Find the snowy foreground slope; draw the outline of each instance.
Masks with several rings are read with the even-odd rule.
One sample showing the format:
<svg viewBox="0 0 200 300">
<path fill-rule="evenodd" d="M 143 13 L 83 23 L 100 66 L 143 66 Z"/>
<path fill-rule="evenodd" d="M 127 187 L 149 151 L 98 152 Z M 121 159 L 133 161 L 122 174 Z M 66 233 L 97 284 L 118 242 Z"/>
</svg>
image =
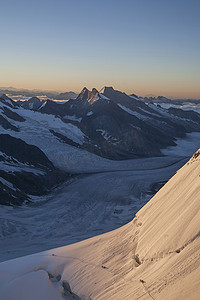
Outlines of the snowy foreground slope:
<svg viewBox="0 0 200 300">
<path fill-rule="evenodd" d="M 137 213 L 135 218 L 128 224 L 116 230 L 78 243 L 28 256 L 0 263 L 0 299 L 13 300 L 18 299 L 22 300 L 33 299 L 41 300 L 74 299 L 176 299 L 199 299 L 200 289 L 200 201 L 200 149 L 143 208 Z"/>
</svg>

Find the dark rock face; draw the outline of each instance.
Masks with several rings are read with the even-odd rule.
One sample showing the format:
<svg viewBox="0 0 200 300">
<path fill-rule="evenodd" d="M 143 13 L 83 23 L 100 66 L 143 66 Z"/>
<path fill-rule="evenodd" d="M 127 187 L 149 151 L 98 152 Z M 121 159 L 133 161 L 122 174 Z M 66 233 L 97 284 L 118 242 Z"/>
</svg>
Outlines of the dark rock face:
<svg viewBox="0 0 200 300">
<path fill-rule="evenodd" d="M 17 189 L 13 187 L 14 188 L 11 188 L 5 184 L 0 180 L 0 205 L 4 205 L 11 206 L 13 205 L 18 206 L 23 204 L 24 203 L 28 203 L 30 202 L 29 198 L 24 192 Z M 1 177 L 0 179 L 6 177 L 6 172 L 4 172 L 0 171 L 0 175 Z"/>
<path fill-rule="evenodd" d="M 18 131 L 20 130 L 15 126 L 13 125 L 6 119 L 1 115 L 0 116 L 0 125 L 5 129 L 10 129 L 17 132 Z"/>
<path fill-rule="evenodd" d="M 7 107 L 3 107 L 3 111 L 4 115 L 11 119 L 15 121 L 22 122 L 26 121 L 25 120 L 24 118 L 19 115 L 15 112 L 14 112 Z"/>
<path fill-rule="evenodd" d="M 33 97 L 28 100 L 24 101 L 20 101 L 20 100 L 16 102 L 20 105 L 20 106 L 26 109 L 35 110 L 39 109 L 44 102 L 45 102 L 44 100 L 40 100 L 40 99 L 36 97 Z"/>
<path fill-rule="evenodd" d="M 53 187 L 66 180 L 69 179 L 69 175 L 64 172 L 57 170 L 53 170 L 48 172 L 47 172 L 42 175 L 35 174 L 31 172 L 22 171 L 20 172 L 14 171 L 16 172 L 8 172 L 0 171 L 0 177 L 7 181 L 9 185 L 4 185 L 0 178 L 0 204 L 5 205 L 20 205 L 24 203 L 31 203 L 30 195 L 41 196 L 47 194 L 51 191 Z M 9 186 L 11 183 L 11 189 Z"/>
<path fill-rule="evenodd" d="M 25 119 L 17 114 L 17 113 L 12 110 L 14 110 L 18 107 L 16 103 L 11 99 L 6 96 L 7 95 L 2 95 L 0 98 L 0 126 L 4 128 L 5 129 L 9 129 L 16 132 L 19 132 L 19 128 L 16 126 L 10 123 L 10 121 L 11 120 L 17 121 L 21 122 L 25 121 Z M 10 119 L 10 120 L 6 120 L 8 119 L 6 118 Z"/>
<path fill-rule="evenodd" d="M 12 108 L 14 108 L 18 107 L 18 104 L 10 98 L 8 97 L 4 94 L 0 96 L 0 102 Z"/>
<path fill-rule="evenodd" d="M 170 107 L 168 110 L 169 113 L 181 118 L 182 118 L 189 121 L 192 120 L 194 122 L 195 122 L 199 123 L 200 121 L 200 115 L 196 112 L 191 110 L 187 111 L 181 109 Z"/>
<path fill-rule="evenodd" d="M 165 135 L 160 136 L 158 130 L 149 126 L 135 116 L 128 114 L 118 106 L 111 102 L 107 102 L 103 104 L 100 102 L 96 102 L 93 106 L 93 114 L 89 117 L 84 117 L 81 122 L 80 125 L 81 130 L 96 144 L 101 146 L 98 148 L 94 146 L 94 152 L 99 155 L 113 159 L 124 159 L 145 156 L 156 155 L 160 154 L 159 146 L 165 147 L 167 144 L 173 145 L 173 138 Z"/>
<path fill-rule="evenodd" d="M 65 103 L 63 104 L 59 104 L 50 100 L 48 100 L 36 111 L 42 112 L 40 113 L 52 114 L 56 116 L 58 115 L 59 116 L 64 116 L 66 113 L 67 112 Z"/>
<path fill-rule="evenodd" d="M 55 186 L 69 178 L 69 174 L 66 173 L 55 168 L 51 162 L 41 150 L 37 147 L 26 143 L 20 139 L 11 136 L 7 134 L 0 134 L 0 152 L 4 154 L 0 156 L 0 163 L 5 162 L 5 170 L 0 170 L 0 204 L 5 205 L 20 205 L 24 203 L 31 203 L 30 195 L 40 196 L 48 193 Z M 6 171 L 6 166 L 12 166 L 13 171 Z M 30 171 L 26 171 L 26 167 L 30 167 Z M 20 166 L 21 170 L 18 170 Z"/>
<path fill-rule="evenodd" d="M 65 136 L 60 133 L 57 132 L 51 129 L 50 128 L 50 132 L 60 140 L 63 142 L 64 142 L 75 147 L 80 148 L 80 145 L 77 143 L 71 140 Z"/>
<path fill-rule="evenodd" d="M 51 169 L 49 170 L 55 169 L 53 165 L 42 151 L 37 147 L 26 143 L 20 139 L 11 136 L 7 134 L 0 134 L 0 151 L 4 153 L 8 156 L 10 156 L 14 158 L 23 163 L 27 163 L 36 166 L 38 166 L 43 169 Z"/>
</svg>

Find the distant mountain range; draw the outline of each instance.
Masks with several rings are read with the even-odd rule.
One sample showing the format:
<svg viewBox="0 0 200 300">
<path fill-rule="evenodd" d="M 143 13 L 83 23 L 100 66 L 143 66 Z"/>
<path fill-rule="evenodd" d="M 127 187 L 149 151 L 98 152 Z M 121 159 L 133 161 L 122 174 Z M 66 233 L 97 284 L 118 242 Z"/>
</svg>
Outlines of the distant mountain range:
<svg viewBox="0 0 200 300">
<path fill-rule="evenodd" d="M 151 96 L 147 97 L 139 97 L 139 99 L 147 103 L 153 102 L 154 103 L 164 103 L 173 104 L 171 103 L 179 105 L 186 102 L 195 103 L 200 103 L 200 99 L 172 99 L 162 96 L 155 97 Z"/>
<path fill-rule="evenodd" d="M 28 98 L 29 97 L 42 97 L 42 96 L 50 99 L 63 100 L 75 99 L 78 95 L 78 94 L 72 91 L 64 92 L 61 93 L 57 91 L 49 90 L 42 90 L 36 89 L 32 90 L 26 89 L 19 89 L 12 87 L 0 87 L 0 95 L 3 94 L 7 94 L 14 97 L 15 96 L 23 96 Z M 171 103 L 172 100 L 174 105 L 175 104 L 179 104 L 185 102 L 189 102 L 200 103 L 200 99 L 195 99 L 189 98 L 179 99 L 169 98 L 162 96 L 148 95 L 144 96 L 140 96 L 132 93 L 130 96 L 134 97 L 136 99 L 143 100 L 141 101 L 148 102 L 154 102 Z"/>
<path fill-rule="evenodd" d="M 23 89 L 18 89 L 11 87 L 0 87 L 0 94 L 8 94 L 12 97 L 13 96 L 18 96 L 33 97 L 46 96 L 47 98 L 61 100 L 68 100 L 72 98 L 72 99 L 77 97 L 77 95 L 76 93 L 71 91 L 67 92 L 61 93 L 57 91 L 41 90 L 36 90 L 38 89 L 33 90 Z"/>
<path fill-rule="evenodd" d="M 85 87 L 81 92 L 76 99 L 70 99 L 68 102 L 61 104 L 48 100 L 44 101 L 37 98 L 31 98 L 30 100 L 17 103 L 25 108 L 34 110 L 44 114 L 50 114 L 59 117 L 63 123 L 70 123 L 76 126 L 83 132 L 85 137 L 82 145 L 66 139 L 66 137 L 56 130 L 50 130 L 53 134 L 63 141 L 101 156 L 111 159 L 124 159 L 147 156 L 157 155 L 161 154 L 160 149 L 170 145 L 174 145 L 174 137 L 184 137 L 186 132 L 196 131 L 200 129 L 199 120 L 199 115 L 193 111 L 188 112 L 173 108 L 166 110 L 150 103 L 148 105 L 138 99 L 136 95 L 129 95 L 115 90 L 111 87 L 106 87 L 99 92 L 95 88 L 90 91 Z"/>
<path fill-rule="evenodd" d="M 64 103 L 59 103 L 49 100 L 44 100 L 34 97 L 26 101 L 14 101 L 5 95 L 0 96 L 0 159 L 1 169 L 0 194 L 4 204 L 11 205 L 29 201 L 28 194 L 39 195 L 46 192 L 55 185 L 69 177 L 69 175 L 62 171 L 62 165 L 69 160 L 69 153 L 73 153 L 71 160 L 77 155 L 81 157 L 85 153 L 91 153 L 110 160 L 123 160 L 143 157 L 162 156 L 161 148 L 175 145 L 175 138 L 184 138 L 187 132 L 200 131 L 200 115 L 193 111 L 186 111 L 176 108 L 165 109 L 152 103 L 145 103 L 135 95 L 128 95 L 122 92 L 115 90 L 111 87 L 106 87 L 99 91 L 94 88 L 90 91 L 85 87 L 77 97 Z"/>
</svg>

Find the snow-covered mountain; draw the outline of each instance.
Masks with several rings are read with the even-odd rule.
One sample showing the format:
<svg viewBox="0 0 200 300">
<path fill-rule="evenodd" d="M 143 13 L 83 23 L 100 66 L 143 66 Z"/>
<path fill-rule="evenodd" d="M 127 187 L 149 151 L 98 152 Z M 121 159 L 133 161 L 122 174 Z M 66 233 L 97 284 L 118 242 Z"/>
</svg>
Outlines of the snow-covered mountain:
<svg viewBox="0 0 200 300">
<path fill-rule="evenodd" d="M 40 195 L 48 191 L 60 182 L 68 178 L 68 173 L 75 173 L 102 170 L 112 164 L 110 160 L 105 162 L 104 158 L 115 160 L 124 160 L 143 157 L 162 156 L 161 149 L 175 145 L 175 138 L 184 137 L 187 132 L 200 131 L 200 115 L 193 111 L 188 112 L 175 108 L 165 109 L 152 104 L 147 105 L 133 96 L 129 96 L 110 87 L 106 87 L 99 91 L 84 88 L 77 98 L 62 104 L 49 100 L 44 101 L 35 97 L 26 101 L 16 102 L 4 95 L 0 96 L 0 149 L 1 177 L 0 190 L 2 197 L 1 203 L 9 205 L 19 204 L 30 200 L 29 194 Z"/>
<path fill-rule="evenodd" d="M 45 194 L 52 189 L 52 187 L 65 180 L 70 176 L 68 174 L 54 167 L 53 163 L 50 161 L 40 148 L 30 142 L 26 143 L 26 133 L 22 129 L 24 125 L 26 128 L 27 119 L 21 114 L 17 114 L 20 109 L 16 103 L 7 97 L 4 96 L 0 98 L 0 123 L 1 127 L 0 134 L 0 204 L 9 205 L 19 205 L 25 202 L 30 202 L 30 195 L 40 195 Z M 29 132 L 30 138 L 34 139 L 33 135 L 31 135 L 31 126 L 28 128 Z"/>
<path fill-rule="evenodd" d="M 17 101 L 17 105 L 18 104 L 22 107 L 26 109 L 35 110 L 39 109 L 45 101 L 46 100 L 41 100 L 37 97 L 34 97 L 30 98 L 31 99 L 24 101 L 20 101 L 22 100 Z"/>
<path fill-rule="evenodd" d="M 152 104 L 147 105 L 142 101 L 138 100 L 135 96 L 130 96 L 115 90 L 111 87 L 106 87 L 98 92 L 95 88 L 90 91 L 85 87 L 76 99 L 72 99 L 62 105 L 49 100 L 45 101 L 36 111 L 45 114 L 50 114 L 60 118 L 65 123 L 70 123 L 78 127 L 84 135 L 84 140 L 81 145 L 69 140 L 60 132 L 53 130 L 52 133 L 61 140 L 72 145 L 91 152 L 103 157 L 117 160 L 161 155 L 161 149 L 171 145 L 175 145 L 175 138 L 180 137 L 184 137 L 187 132 L 200 131 L 200 114 L 193 112 L 185 112 L 179 109 L 164 109 Z"/>
<path fill-rule="evenodd" d="M 32 299 L 42 300 L 47 299 L 51 300 L 72 299 L 121 299 L 151 299 L 174 300 L 199 299 L 200 289 L 200 240 L 199 235 L 200 220 L 199 185 L 200 163 L 200 149 L 193 156 L 167 183 L 136 215 L 130 223 L 114 231 L 71 245 L 0 263 L 0 291 L 2 299 L 10 300 L 20 298 L 21 300 Z"/>
</svg>

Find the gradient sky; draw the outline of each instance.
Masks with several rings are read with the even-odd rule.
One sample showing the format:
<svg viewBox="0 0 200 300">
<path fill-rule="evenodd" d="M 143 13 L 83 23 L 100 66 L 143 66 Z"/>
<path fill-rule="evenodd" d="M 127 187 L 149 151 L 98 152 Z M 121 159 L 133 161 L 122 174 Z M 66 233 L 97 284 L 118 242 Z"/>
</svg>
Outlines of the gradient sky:
<svg viewBox="0 0 200 300">
<path fill-rule="evenodd" d="M 170 0 L 166 1 L 158 0 L 55 0 L 36 0 L 32 1 L 24 0 L 0 0 L 1 15 L 0 20 L 0 86 L 13 86 L 18 88 L 43 89 L 66 91 L 73 90 L 79 92 L 85 85 L 89 88 L 95 87 L 99 89 L 106 85 L 129 93 L 134 92 L 140 95 L 150 94 L 177 97 L 185 97 L 200 98 L 200 0 Z"/>
</svg>

